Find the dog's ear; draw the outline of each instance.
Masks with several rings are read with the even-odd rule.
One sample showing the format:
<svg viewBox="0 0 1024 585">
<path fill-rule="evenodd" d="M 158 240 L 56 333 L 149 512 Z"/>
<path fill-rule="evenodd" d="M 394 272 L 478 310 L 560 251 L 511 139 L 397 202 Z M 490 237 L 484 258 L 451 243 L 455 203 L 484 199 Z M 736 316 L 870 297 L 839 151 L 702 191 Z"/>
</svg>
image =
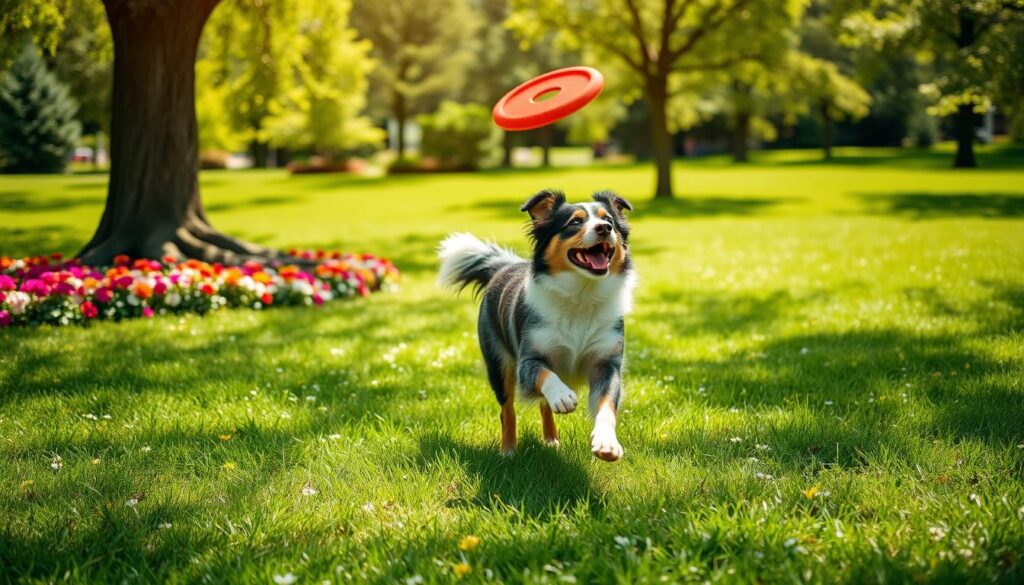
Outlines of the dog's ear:
<svg viewBox="0 0 1024 585">
<path fill-rule="evenodd" d="M 522 205 L 519 211 L 524 211 L 529 213 L 534 222 L 543 221 L 549 218 L 551 214 L 565 203 L 565 195 L 560 191 L 547 189 L 537 193 Z"/>
<path fill-rule="evenodd" d="M 593 194 L 593 199 L 598 202 L 603 203 L 614 209 L 624 216 L 624 211 L 632 211 L 633 209 L 632 205 L 625 199 L 611 191 L 601 191 Z"/>
</svg>

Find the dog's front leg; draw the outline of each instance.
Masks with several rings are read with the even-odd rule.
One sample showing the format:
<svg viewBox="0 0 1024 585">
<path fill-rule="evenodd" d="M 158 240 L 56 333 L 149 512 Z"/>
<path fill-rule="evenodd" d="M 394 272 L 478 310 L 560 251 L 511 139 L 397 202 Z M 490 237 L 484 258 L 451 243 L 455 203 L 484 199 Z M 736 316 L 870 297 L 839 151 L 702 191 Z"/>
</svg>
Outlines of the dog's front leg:
<svg viewBox="0 0 1024 585">
<path fill-rule="evenodd" d="M 524 347 L 518 362 L 518 373 L 521 390 L 528 396 L 542 395 L 555 413 L 564 414 L 574 411 L 578 403 L 578 399 L 576 395 L 551 369 L 543 356 Z"/>
<path fill-rule="evenodd" d="M 591 436 L 593 454 L 600 459 L 611 462 L 620 460 L 623 455 L 623 449 L 616 436 L 617 412 L 622 393 L 622 356 L 612 356 L 596 364 L 592 369 L 590 375 L 589 411 L 594 420 L 594 426 Z"/>
</svg>

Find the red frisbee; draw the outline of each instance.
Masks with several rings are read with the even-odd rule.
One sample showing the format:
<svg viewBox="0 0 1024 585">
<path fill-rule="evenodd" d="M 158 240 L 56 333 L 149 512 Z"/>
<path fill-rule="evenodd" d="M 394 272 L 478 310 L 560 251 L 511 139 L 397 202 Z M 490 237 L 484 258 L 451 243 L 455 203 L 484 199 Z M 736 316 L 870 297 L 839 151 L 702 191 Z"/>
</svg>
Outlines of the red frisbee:
<svg viewBox="0 0 1024 585">
<path fill-rule="evenodd" d="M 508 92 L 493 108 L 493 120 L 502 129 L 518 131 L 534 129 L 553 123 L 574 113 L 590 103 L 604 88 L 604 79 L 600 72 L 590 67 L 578 66 L 555 70 L 525 82 Z M 551 95 L 546 99 L 537 100 L 546 95 Z"/>
</svg>

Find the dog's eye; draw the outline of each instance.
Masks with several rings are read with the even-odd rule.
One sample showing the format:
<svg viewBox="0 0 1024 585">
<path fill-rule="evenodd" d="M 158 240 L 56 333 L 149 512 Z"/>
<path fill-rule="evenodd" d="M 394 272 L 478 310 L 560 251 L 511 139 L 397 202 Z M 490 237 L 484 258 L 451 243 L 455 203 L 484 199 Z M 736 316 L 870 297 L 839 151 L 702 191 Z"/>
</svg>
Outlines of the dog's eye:
<svg viewBox="0 0 1024 585">
<path fill-rule="evenodd" d="M 573 226 L 583 225 L 583 220 L 580 218 L 576 217 L 571 220 L 568 225 Z"/>
</svg>

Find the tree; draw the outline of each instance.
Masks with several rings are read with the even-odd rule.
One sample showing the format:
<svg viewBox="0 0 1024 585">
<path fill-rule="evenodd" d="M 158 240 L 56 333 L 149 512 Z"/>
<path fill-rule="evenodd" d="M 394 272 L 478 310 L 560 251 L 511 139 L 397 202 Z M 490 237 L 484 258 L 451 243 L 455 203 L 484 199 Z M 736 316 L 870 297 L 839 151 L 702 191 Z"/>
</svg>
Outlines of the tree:
<svg viewBox="0 0 1024 585">
<path fill-rule="evenodd" d="M 867 115 L 872 100 L 869 94 L 853 79 L 841 73 L 835 63 L 814 57 L 802 52 L 794 51 L 787 60 L 787 68 L 792 80 L 790 87 L 792 92 L 790 96 L 794 103 L 801 104 L 818 115 L 821 126 L 821 142 L 824 158 L 828 160 L 832 159 L 832 148 L 834 140 L 834 123 L 848 116 L 855 120 Z"/>
<path fill-rule="evenodd" d="M 468 64 L 474 57 L 473 41 L 479 21 L 464 0 L 390 0 L 357 2 L 353 7 L 351 21 L 362 37 L 371 41 L 373 46 L 371 54 L 377 64 L 373 76 L 373 91 L 387 107 L 397 124 L 397 149 L 400 157 L 406 153 L 406 123 L 412 116 L 427 111 L 438 104 L 442 96 L 459 93 Z"/>
<path fill-rule="evenodd" d="M 64 25 L 50 60 L 51 68 L 57 77 L 67 85 L 71 94 L 79 104 L 77 116 L 85 133 L 92 134 L 109 131 L 113 46 L 102 3 L 98 0 L 77 0 L 68 5 L 64 14 Z"/>
<path fill-rule="evenodd" d="M 60 172 L 65 166 L 68 156 L 80 138 L 80 126 L 75 117 L 77 105 L 70 97 L 67 90 L 46 67 L 36 48 L 26 43 L 21 54 L 0 82 L 0 161 L 7 172 Z"/>
<path fill-rule="evenodd" d="M 59 41 L 61 32 L 64 26 L 68 0 L 0 0 L 0 71 L 7 69 L 20 54 L 26 42 L 33 43 L 45 52 L 52 53 Z"/>
<path fill-rule="evenodd" d="M 700 2 L 691 0 L 512 0 L 515 12 L 509 24 L 528 38 L 547 32 L 556 32 L 571 39 L 577 46 L 588 46 L 625 65 L 636 76 L 650 107 L 651 141 L 657 172 L 656 197 L 672 197 L 671 165 L 672 149 L 668 111 L 670 79 L 680 74 L 728 68 L 742 62 L 759 58 L 777 42 L 779 33 L 789 29 L 798 17 L 804 3 L 799 0 L 730 0 L 719 2 Z"/>
<path fill-rule="evenodd" d="M 277 3 L 271 11 L 266 3 L 252 0 L 232 0 L 221 5 L 212 17 L 200 47 L 197 75 L 206 81 L 198 87 L 200 136 L 203 146 L 226 148 L 241 141 L 250 142 L 261 165 L 267 147 L 312 148 L 319 153 L 332 154 L 379 142 L 383 133 L 360 115 L 366 104 L 367 77 L 372 64 L 368 57 L 369 42 L 356 40 L 354 31 L 348 27 L 349 4 L 344 2 L 322 2 L 315 0 L 293 0 Z"/>
<path fill-rule="evenodd" d="M 977 167 L 974 151 L 975 131 L 975 115 L 990 108 L 995 83 L 1005 71 L 992 69 L 991 64 L 998 61 L 993 55 L 1002 46 L 998 41 L 1002 30 L 1018 30 L 1024 14 L 1024 0 L 864 0 L 861 4 L 863 9 L 846 19 L 846 41 L 851 44 L 868 44 L 883 51 L 891 46 L 907 45 L 933 58 L 940 75 L 924 89 L 936 101 L 930 111 L 937 115 L 954 115 L 957 146 L 953 167 Z"/>
</svg>

